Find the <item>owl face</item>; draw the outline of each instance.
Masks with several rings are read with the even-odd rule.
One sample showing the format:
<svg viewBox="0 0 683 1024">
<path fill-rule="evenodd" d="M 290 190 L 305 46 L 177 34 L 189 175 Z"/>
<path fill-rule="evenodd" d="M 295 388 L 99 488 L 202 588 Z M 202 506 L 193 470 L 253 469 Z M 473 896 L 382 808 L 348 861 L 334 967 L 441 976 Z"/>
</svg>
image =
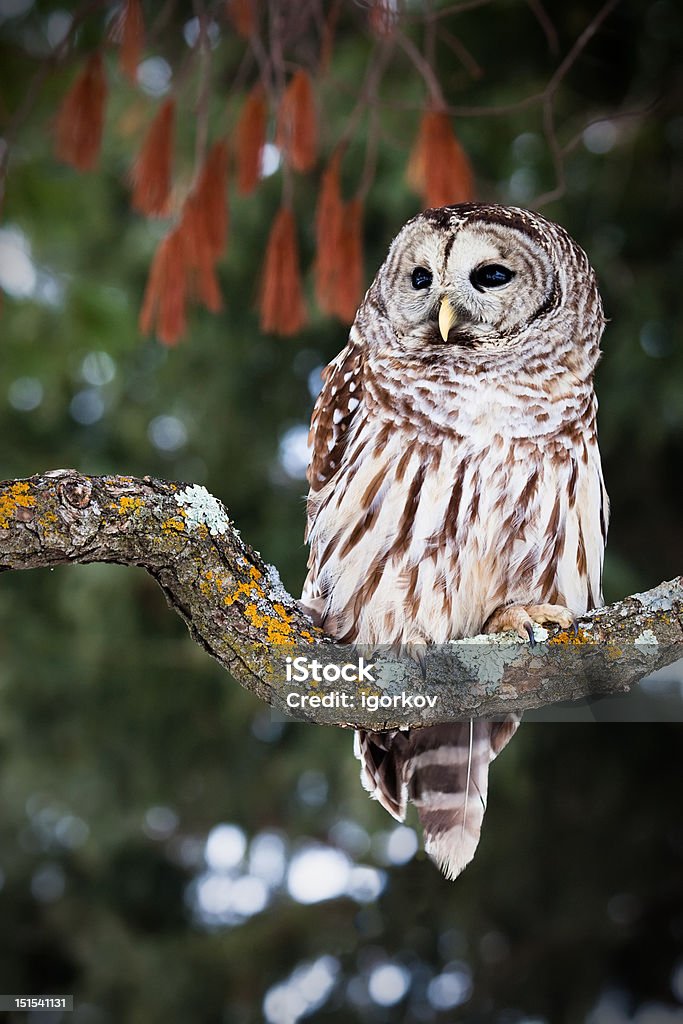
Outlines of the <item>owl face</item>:
<svg viewBox="0 0 683 1024">
<path fill-rule="evenodd" d="M 566 243 L 568 255 L 585 257 L 561 228 L 532 213 L 513 208 L 469 204 L 427 211 L 410 221 L 394 240 L 386 261 L 376 279 L 377 297 L 387 314 L 399 345 L 410 350 L 432 346 L 443 349 L 500 349 L 518 345 L 531 326 L 537 327 L 542 316 L 550 316 L 563 298 L 566 284 L 562 251 Z"/>
</svg>

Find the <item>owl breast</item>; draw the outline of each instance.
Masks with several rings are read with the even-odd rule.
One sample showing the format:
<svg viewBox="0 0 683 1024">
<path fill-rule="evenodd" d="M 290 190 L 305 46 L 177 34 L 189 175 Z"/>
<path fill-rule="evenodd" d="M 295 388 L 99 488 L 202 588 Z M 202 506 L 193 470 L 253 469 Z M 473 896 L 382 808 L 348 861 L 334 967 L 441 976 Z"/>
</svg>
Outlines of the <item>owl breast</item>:
<svg viewBox="0 0 683 1024">
<path fill-rule="evenodd" d="M 401 383 L 402 406 L 366 380 L 363 403 L 350 423 L 335 477 L 309 497 L 310 568 L 302 599 L 326 630 L 338 638 L 371 644 L 436 643 L 481 632 L 491 613 L 504 604 L 564 604 L 578 614 L 599 602 L 603 543 L 601 512 L 605 502 L 595 432 L 595 411 L 592 392 L 567 400 L 547 387 L 530 396 L 528 386 L 495 385 L 470 387 L 465 377 L 448 389 L 441 380 L 431 391 L 422 367 L 418 370 L 423 394 L 411 404 L 404 374 Z M 374 379 L 391 380 L 386 370 Z"/>
</svg>

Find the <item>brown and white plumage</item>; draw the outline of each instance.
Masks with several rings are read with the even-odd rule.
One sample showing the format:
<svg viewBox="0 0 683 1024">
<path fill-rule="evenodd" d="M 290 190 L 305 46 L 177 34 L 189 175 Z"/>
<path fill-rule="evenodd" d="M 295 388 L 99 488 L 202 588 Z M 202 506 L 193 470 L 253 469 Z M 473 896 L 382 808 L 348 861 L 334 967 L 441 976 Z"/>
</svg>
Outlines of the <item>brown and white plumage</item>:
<svg viewBox="0 0 683 1024">
<path fill-rule="evenodd" d="M 346 348 L 328 365 L 312 418 L 308 510 L 309 572 L 301 600 L 325 629 L 340 640 L 368 645 L 415 645 L 439 643 L 539 617 L 538 605 L 559 605 L 576 615 L 599 603 L 608 511 L 596 435 L 596 404 L 592 381 L 604 320 L 594 275 L 585 254 L 560 227 L 529 211 L 482 204 L 468 204 L 427 211 L 410 221 L 397 236 L 357 314 Z M 406 796 L 417 805 L 430 852 L 452 878 L 474 854 L 486 800 L 488 765 L 514 732 L 516 719 L 500 723 L 468 723 L 399 732 L 358 734 L 363 782 L 397 818 L 404 817 Z"/>
</svg>

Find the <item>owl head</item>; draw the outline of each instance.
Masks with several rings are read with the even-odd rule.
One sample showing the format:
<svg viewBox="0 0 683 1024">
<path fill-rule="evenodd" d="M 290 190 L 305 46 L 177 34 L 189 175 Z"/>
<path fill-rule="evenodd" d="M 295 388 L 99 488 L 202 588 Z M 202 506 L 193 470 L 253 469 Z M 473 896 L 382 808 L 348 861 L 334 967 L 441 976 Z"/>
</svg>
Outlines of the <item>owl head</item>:
<svg viewBox="0 0 683 1024">
<path fill-rule="evenodd" d="M 545 330 L 549 346 L 561 327 L 562 336 L 574 335 L 577 343 L 597 341 L 604 321 L 594 274 L 584 252 L 561 227 L 532 212 L 517 208 L 483 204 L 463 204 L 428 210 L 409 221 L 395 239 L 366 299 L 374 308 L 374 313 L 388 319 L 396 347 L 402 351 L 441 353 L 444 359 L 466 356 L 467 350 L 503 352 L 521 345 L 532 336 L 537 345 Z M 590 321 L 589 331 L 583 321 Z"/>
</svg>

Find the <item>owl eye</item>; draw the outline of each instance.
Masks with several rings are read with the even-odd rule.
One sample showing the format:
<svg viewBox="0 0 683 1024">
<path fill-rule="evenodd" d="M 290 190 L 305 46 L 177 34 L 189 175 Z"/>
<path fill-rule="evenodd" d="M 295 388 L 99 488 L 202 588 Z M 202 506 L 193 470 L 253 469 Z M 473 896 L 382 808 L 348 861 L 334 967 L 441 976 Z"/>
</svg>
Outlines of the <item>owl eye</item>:
<svg viewBox="0 0 683 1024">
<path fill-rule="evenodd" d="M 424 267 L 417 267 L 412 271 L 411 280 L 413 288 L 417 290 L 422 289 L 429 288 L 433 279 L 432 273 Z"/>
<path fill-rule="evenodd" d="M 475 268 L 470 275 L 470 280 L 472 284 L 477 290 L 482 291 L 485 289 L 499 287 L 510 282 L 515 275 L 515 272 L 506 267 L 496 264 L 490 264 Z"/>
</svg>

